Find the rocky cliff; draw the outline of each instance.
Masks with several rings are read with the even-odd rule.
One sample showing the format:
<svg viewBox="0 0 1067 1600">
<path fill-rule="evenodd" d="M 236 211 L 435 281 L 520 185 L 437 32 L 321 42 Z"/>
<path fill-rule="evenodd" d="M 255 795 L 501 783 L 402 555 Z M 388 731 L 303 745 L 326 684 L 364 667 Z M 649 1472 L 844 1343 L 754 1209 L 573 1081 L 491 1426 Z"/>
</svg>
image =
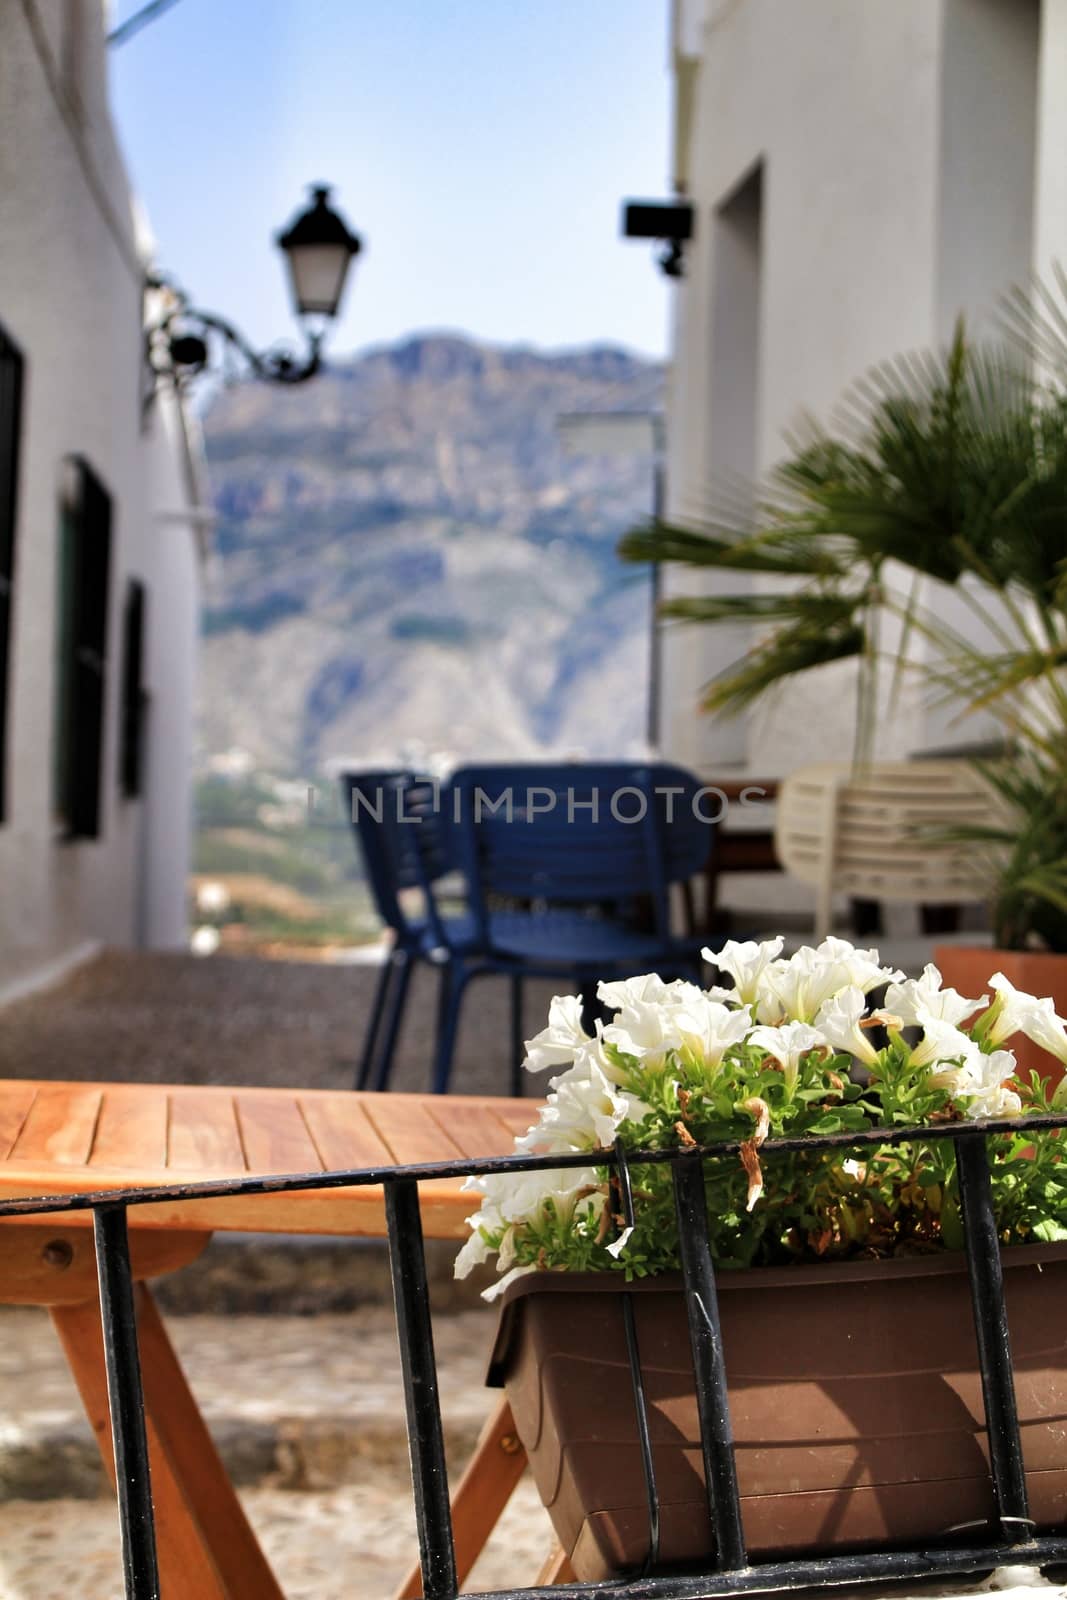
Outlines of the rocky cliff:
<svg viewBox="0 0 1067 1600">
<path fill-rule="evenodd" d="M 426 335 L 369 352 L 292 391 L 248 381 L 222 391 L 204 417 L 212 487 L 219 518 L 209 580 L 202 686 L 201 741 L 205 757 L 238 746 L 264 771 L 311 779 L 332 758 L 388 762 L 419 746 L 461 758 L 563 752 L 618 755 L 637 744 L 644 728 L 649 597 L 646 575 L 617 561 L 616 538 L 649 509 L 652 464 L 648 457 L 567 456 L 557 439 L 556 418 L 567 411 L 653 410 L 661 404 L 662 370 L 616 348 L 599 347 L 548 354 L 521 347 L 488 347 L 460 337 Z"/>
</svg>

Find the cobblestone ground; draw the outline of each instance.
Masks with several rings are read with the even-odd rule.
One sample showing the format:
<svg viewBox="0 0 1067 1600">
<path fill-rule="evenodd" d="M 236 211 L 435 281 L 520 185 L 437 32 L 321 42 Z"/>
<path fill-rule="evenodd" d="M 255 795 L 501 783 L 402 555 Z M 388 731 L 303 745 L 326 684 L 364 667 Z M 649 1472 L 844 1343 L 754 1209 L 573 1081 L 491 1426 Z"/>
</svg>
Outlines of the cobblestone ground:
<svg viewBox="0 0 1067 1600">
<path fill-rule="evenodd" d="M 242 1500 L 288 1600 L 387 1600 L 407 1570 L 403 1552 L 414 1550 L 414 1524 L 397 1494 L 388 1487 L 365 1485 L 300 1495 L 272 1490 L 247 1491 Z M 104 1501 L 61 1500 L 48 1503 L 10 1502 L 0 1507 L 0 1600 L 117 1600 L 122 1591 L 114 1506 Z M 543 1532 L 544 1514 L 531 1486 L 523 1482 L 466 1587 L 483 1590 L 532 1582 L 549 1544 Z"/>
<path fill-rule="evenodd" d="M 378 973 L 375 967 L 215 957 L 201 960 L 184 954 L 107 951 L 84 965 L 59 986 L 10 1003 L 0 1011 L 0 1076 L 332 1088 L 351 1087 Z M 501 978 L 485 977 L 468 989 L 452 1084 L 460 1093 L 508 1093 L 506 986 Z M 391 1086 L 418 1092 L 429 1088 L 437 982 L 435 972 L 421 967 L 414 975 Z M 543 1027 L 553 983 L 527 984 L 526 1030 L 529 1035 Z"/>
<path fill-rule="evenodd" d="M 176 1317 L 169 1325 L 183 1364 L 265 1549 L 290 1600 L 389 1596 L 416 1551 L 397 1355 L 391 1312 L 370 1306 L 344 1316 Z M 94 1441 L 44 1312 L 21 1310 L 0 1313 L 0 1600 L 115 1600 L 121 1589 L 115 1510 L 102 1478 Z M 439 1318 L 436 1333 L 446 1431 L 453 1472 L 460 1468 L 495 1397 L 481 1384 L 494 1321 L 491 1313 L 477 1311 Z M 482 1589 L 532 1581 L 551 1541 L 549 1525 L 531 1484 L 522 1483 L 470 1582 Z"/>
</svg>

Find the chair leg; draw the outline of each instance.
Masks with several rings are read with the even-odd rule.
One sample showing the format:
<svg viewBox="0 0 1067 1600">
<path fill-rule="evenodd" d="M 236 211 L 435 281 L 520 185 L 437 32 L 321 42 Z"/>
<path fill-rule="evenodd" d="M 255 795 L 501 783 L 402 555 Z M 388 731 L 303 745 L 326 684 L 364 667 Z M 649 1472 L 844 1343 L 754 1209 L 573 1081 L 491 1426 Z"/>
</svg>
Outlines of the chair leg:
<svg viewBox="0 0 1067 1600">
<path fill-rule="evenodd" d="M 513 1098 L 523 1098 L 523 1063 L 525 1056 L 525 1049 L 523 1021 L 523 980 L 521 972 L 509 975 L 510 997 L 511 1058 L 510 1088 Z"/>
<path fill-rule="evenodd" d="M 394 972 L 395 952 L 390 952 L 383 963 L 377 981 L 371 1015 L 365 1035 L 363 1050 L 354 1085 L 355 1089 L 361 1091 L 367 1088 L 374 1067 L 376 1047 L 386 1006 L 387 998 Z"/>
<path fill-rule="evenodd" d="M 448 1093 L 463 995 L 473 972 L 463 969 L 459 962 L 454 960 L 446 963 L 442 968 L 432 1092 L 436 1094 Z"/>
<path fill-rule="evenodd" d="M 595 1021 L 604 1014 L 597 994 L 598 980 L 579 973 L 575 979 L 579 987 L 582 1006 L 582 1024 L 587 1033 L 592 1034 L 595 1030 Z"/>
<path fill-rule="evenodd" d="M 397 968 L 395 982 L 389 1006 L 383 1045 L 373 1086 L 375 1091 L 382 1091 L 387 1088 L 393 1065 L 394 1055 L 412 973 L 414 962 L 410 955 L 405 952 L 394 956 L 394 962 Z"/>
</svg>

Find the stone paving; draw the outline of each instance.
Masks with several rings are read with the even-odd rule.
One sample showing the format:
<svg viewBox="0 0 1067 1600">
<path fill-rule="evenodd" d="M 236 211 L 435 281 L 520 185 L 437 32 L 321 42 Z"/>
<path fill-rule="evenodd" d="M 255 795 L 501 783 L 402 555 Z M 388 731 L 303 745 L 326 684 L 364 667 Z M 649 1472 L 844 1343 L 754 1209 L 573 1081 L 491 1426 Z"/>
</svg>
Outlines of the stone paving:
<svg viewBox="0 0 1067 1600">
<path fill-rule="evenodd" d="M 84 965 L 59 986 L 12 1002 L 0 1010 L 0 1076 L 335 1088 L 352 1086 L 378 971 L 372 966 L 214 957 L 202 960 L 185 954 L 107 951 Z M 461 1093 L 508 1093 L 507 997 L 505 980 L 486 976 L 468 990 L 456 1058 L 453 1088 Z M 391 1086 L 413 1092 L 429 1089 L 437 982 L 435 972 L 421 967 L 414 975 Z M 527 984 L 527 1033 L 543 1026 L 554 984 Z"/>
<path fill-rule="evenodd" d="M 288 1597 L 347 1598 L 355 1585 L 362 1596 L 388 1596 L 416 1549 L 393 1315 L 385 1306 L 368 1306 L 343 1315 L 247 1317 L 189 1316 L 168 1319 L 187 1376 Z M 45 1313 L 30 1308 L 0 1312 L 0 1600 L 114 1600 L 119 1592 L 115 1511 L 88 1424 Z M 487 1308 L 438 1318 L 436 1338 L 450 1470 L 459 1473 L 494 1397 L 481 1383 L 495 1319 Z M 551 1530 L 531 1484 L 524 1483 L 472 1580 L 484 1588 L 531 1581 L 550 1544 Z"/>
<path fill-rule="evenodd" d="M 415 1551 L 413 1519 L 393 1485 L 371 1482 L 338 1490 L 298 1495 L 270 1489 L 244 1494 L 245 1507 L 288 1600 L 387 1600 L 407 1570 L 407 1553 Z M 9 1502 L 0 1506 L 0 1600 L 117 1600 L 122 1593 L 115 1508 L 110 1502 L 61 1500 L 48 1503 Z M 540 1530 L 544 1516 L 532 1487 L 523 1482 L 465 1588 L 470 1592 L 532 1582 L 549 1544 Z"/>
</svg>

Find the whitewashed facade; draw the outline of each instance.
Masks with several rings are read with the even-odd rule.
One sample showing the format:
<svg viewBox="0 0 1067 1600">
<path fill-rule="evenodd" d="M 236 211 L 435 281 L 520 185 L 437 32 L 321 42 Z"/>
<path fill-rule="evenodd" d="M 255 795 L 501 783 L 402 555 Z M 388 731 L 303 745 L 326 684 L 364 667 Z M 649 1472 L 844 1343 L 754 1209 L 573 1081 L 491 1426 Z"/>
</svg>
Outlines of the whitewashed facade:
<svg viewBox="0 0 1067 1600">
<path fill-rule="evenodd" d="M 50 975 L 98 944 L 172 946 L 184 943 L 193 706 L 200 563 L 196 441 L 174 396 L 163 394 L 146 411 L 143 351 L 145 256 L 109 109 L 103 0 L 14 0 L 0 8 L 0 358 L 21 360 L 22 410 L 13 418 L 11 388 L 0 383 L 0 468 L 5 437 L 16 471 L 6 644 L 5 806 L 0 829 L 0 995 Z M 140 672 L 131 606 L 144 606 Z M 0 518 L 5 515 L 4 483 L 0 478 Z"/>
<path fill-rule="evenodd" d="M 1001 292 L 1067 253 L 1067 0 L 673 0 L 672 63 L 675 78 L 674 181 L 694 205 L 695 233 L 676 300 L 668 421 L 669 509 L 678 520 L 699 517 L 713 483 L 759 476 L 782 454 L 784 435 L 807 411 L 824 420 L 847 387 L 877 361 L 946 340 L 960 311 L 973 330 L 989 324 Z M 854 674 L 850 666 L 823 668 L 743 720 L 710 719 L 696 710 L 700 687 L 744 648 L 745 636 L 720 629 L 682 628 L 667 631 L 662 692 L 663 744 L 670 755 L 701 770 L 736 768 L 775 777 L 811 760 L 848 758 L 853 724 Z M 954 726 L 918 702 L 884 722 L 880 753 L 904 756 L 981 735 L 973 722 Z M 699 591 L 702 580 L 671 570 L 667 592 Z"/>
</svg>

